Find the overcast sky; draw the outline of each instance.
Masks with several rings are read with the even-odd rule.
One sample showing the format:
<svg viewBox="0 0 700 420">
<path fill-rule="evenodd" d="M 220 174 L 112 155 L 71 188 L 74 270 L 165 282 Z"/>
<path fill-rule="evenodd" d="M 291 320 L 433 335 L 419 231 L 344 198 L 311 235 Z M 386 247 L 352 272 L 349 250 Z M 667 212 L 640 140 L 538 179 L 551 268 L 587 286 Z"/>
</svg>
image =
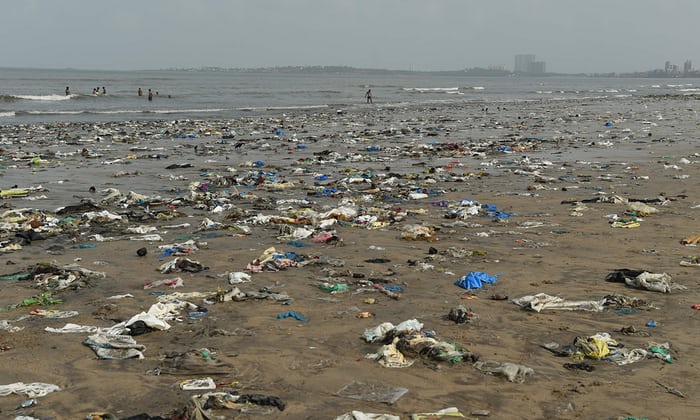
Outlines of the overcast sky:
<svg viewBox="0 0 700 420">
<path fill-rule="evenodd" d="M 700 0 L 114 0 L 4 0 L 0 17 L 0 67 L 26 67 L 129 70 L 180 67 L 257 67 L 297 65 L 341 65 L 365 68 L 432 70 L 454 70 L 500 64 L 512 71 L 516 54 L 535 54 L 537 60 L 545 61 L 547 72 L 622 72 L 663 68 L 666 61 L 681 65 L 689 59 L 700 69 Z"/>
</svg>

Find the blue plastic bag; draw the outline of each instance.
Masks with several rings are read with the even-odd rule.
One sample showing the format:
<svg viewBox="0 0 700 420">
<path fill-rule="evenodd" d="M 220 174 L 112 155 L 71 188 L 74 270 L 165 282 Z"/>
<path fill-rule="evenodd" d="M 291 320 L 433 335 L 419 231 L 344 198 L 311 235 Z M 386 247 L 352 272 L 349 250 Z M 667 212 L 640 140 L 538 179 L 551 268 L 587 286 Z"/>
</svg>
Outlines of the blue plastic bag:
<svg viewBox="0 0 700 420">
<path fill-rule="evenodd" d="M 293 318 L 298 320 L 304 323 L 308 322 L 308 319 L 304 316 L 296 312 L 292 311 L 288 311 L 288 312 L 281 314 L 277 314 L 277 319 Z"/>
<path fill-rule="evenodd" d="M 496 282 L 498 275 L 490 275 L 484 272 L 469 272 L 467 275 L 463 276 L 456 280 L 454 284 L 465 289 L 479 289 L 485 284 L 492 284 Z"/>
</svg>

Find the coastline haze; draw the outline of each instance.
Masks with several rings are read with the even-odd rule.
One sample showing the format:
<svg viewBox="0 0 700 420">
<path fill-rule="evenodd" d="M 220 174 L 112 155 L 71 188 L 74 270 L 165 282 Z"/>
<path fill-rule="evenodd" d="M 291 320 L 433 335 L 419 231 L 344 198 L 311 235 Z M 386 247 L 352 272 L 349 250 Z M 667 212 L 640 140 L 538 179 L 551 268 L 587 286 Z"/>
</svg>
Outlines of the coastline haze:
<svg viewBox="0 0 700 420">
<path fill-rule="evenodd" d="M 449 1 L 425 2 L 415 0 L 386 2 L 322 0 L 248 2 L 244 1 L 125 1 L 116 3 L 34 0 L 6 4 L 0 18 L 3 43 L 0 50 L 4 58 L 1 67 L 25 68 L 67 68 L 105 70 L 122 70 L 207 67 L 242 68 L 324 65 L 399 70 L 442 71 L 478 67 L 501 66 L 512 71 L 514 57 L 519 54 L 532 54 L 546 63 L 547 72 L 564 73 L 634 72 L 663 68 L 665 62 L 681 65 L 687 60 L 697 61 L 696 53 L 700 48 L 693 19 L 700 11 L 700 3 L 688 0 L 670 1 L 643 0 L 635 3 L 592 1 L 583 3 L 546 0 L 525 2 L 510 0 L 493 3 Z"/>
</svg>

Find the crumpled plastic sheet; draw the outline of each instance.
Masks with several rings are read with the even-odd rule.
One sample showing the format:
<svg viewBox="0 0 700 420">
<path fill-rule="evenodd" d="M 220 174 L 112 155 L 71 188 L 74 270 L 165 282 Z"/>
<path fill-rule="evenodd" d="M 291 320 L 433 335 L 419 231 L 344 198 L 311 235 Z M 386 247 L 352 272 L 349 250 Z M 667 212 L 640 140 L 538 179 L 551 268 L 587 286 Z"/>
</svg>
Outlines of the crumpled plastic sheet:
<svg viewBox="0 0 700 420">
<path fill-rule="evenodd" d="M 618 343 L 612 339 L 607 333 L 599 333 L 584 340 L 579 340 L 578 347 L 579 345 L 579 352 L 589 358 L 600 360 L 607 356 L 611 351 L 609 346 L 616 347 Z"/>
<path fill-rule="evenodd" d="M 434 232 L 434 229 L 430 227 L 414 224 L 411 225 L 407 225 L 402 228 L 401 237 L 402 239 L 413 240 L 422 240 L 433 241 L 437 239 L 433 236 Z"/>
<path fill-rule="evenodd" d="M 38 382 L 26 384 L 22 382 L 18 382 L 6 385 L 0 385 L 0 396 L 6 396 L 12 394 L 24 395 L 30 398 L 42 397 L 52 392 L 60 391 L 61 389 L 59 386 L 52 384 Z"/>
<path fill-rule="evenodd" d="M 396 345 L 400 339 L 397 336 L 391 343 L 382 346 L 377 353 L 370 353 L 364 356 L 366 358 L 371 359 L 376 361 L 384 367 L 393 368 L 402 368 L 411 366 L 414 362 L 405 358 L 405 356 L 397 349 Z"/>
<path fill-rule="evenodd" d="M 633 278 L 625 278 L 625 282 L 628 286 L 657 292 L 668 293 L 674 290 L 685 290 L 687 287 L 677 284 L 672 281 L 671 276 L 666 273 L 656 273 L 644 272 Z"/>
<path fill-rule="evenodd" d="M 628 210 L 636 212 L 638 216 L 644 217 L 658 212 L 658 209 L 641 202 L 629 202 L 627 206 Z"/>
<path fill-rule="evenodd" d="M 4 320 L 0 320 L 0 330 L 12 332 L 16 332 L 21 330 L 25 328 L 23 327 L 13 326 L 9 323 L 12 321 Z"/>
<path fill-rule="evenodd" d="M 632 364 L 650 357 L 649 351 L 639 348 L 629 349 L 625 348 L 621 348 L 616 351 L 608 355 L 605 359 L 611 361 L 618 365 L 625 365 Z"/>
<path fill-rule="evenodd" d="M 512 302 L 521 307 L 538 312 L 546 309 L 561 310 L 580 310 L 598 312 L 603 311 L 605 300 L 577 301 L 568 301 L 561 297 L 553 296 L 544 293 L 540 293 L 535 295 L 529 295 L 518 298 L 512 300 Z"/>
<path fill-rule="evenodd" d="M 71 323 L 66 323 L 62 328 L 45 327 L 44 331 L 55 333 L 93 333 L 97 331 L 99 327 L 93 326 L 82 325 Z"/>
<path fill-rule="evenodd" d="M 399 387 L 392 387 L 378 384 L 353 381 L 339 389 L 335 394 L 335 395 L 346 398 L 361 400 L 369 402 L 380 402 L 382 403 L 393 404 L 409 391 L 407 388 Z"/>
<path fill-rule="evenodd" d="M 232 272 L 228 273 L 228 281 L 230 285 L 242 283 L 249 282 L 252 280 L 250 274 L 243 272 Z"/>
<path fill-rule="evenodd" d="M 454 284 L 465 289 L 480 289 L 485 284 L 493 284 L 496 282 L 498 275 L 490 275 L 484 272 L 469 272 L 467 275 L 463 276 L 456 280 Z"/>
<path fill-rule="evenodd" d="M 415 332 L 420 331 L 424 325 L 415 319 L 404 321 L 397 326 L 395 326 L 389 322 L 385 322 L 375 327 L 366 329 L 363 334 L 364 340 L 369 343 L 383 341 L 390 331 L 395 330 L 398 332 Z"/>
<path fill-rule="evenodd" d="M 387 414 L 368 413 L 356 410 L 352 410 L 351 412 L 345 413 L 341 415 L 336 417 L 335 420 L 400 420 L 400 417 L 395 415 Z"/>
<path fill-rule="evenodd" d="M 492 361 L 477 361 L 473 366 L 477 369 L 485 373 L 493 375 L 498 375 L 506 377 L 510 382 L 523 383 L 526 377 L 534 375 L 534 370 L 526 366 L 508 362 L 503 362 L 503 363 Z"/>
<path fill-rule="evenodd" d="M 128 359 L 133 358 L 144 359 L 142 351 L 145 350 L 145 346 L 138 344 L 130 335 L 123 335 L 111 334 L 100 331 L 88 337 L 82 343 L 91 347 L 100 359 Z"/>
<path fill-rule="evenodd" d="M 153 329 L 162 330 L 166 330 L 171 327 L 166 321 L 158 317 L 151 313 L 142 312 L 133 316 L 125 323 L 125 327 L 127 328 L 136 322 L 139 321 L 143 322 L 144 324 Z"/>
<path fill-rule="evenodd" d="M 411 415 L 410 420 L 432 420 L 445 418 L 456 417 L 464 418 L 465 416 L 455 407 L 448 407 L 434 412 L 428 413 L 416 413 Z"/>
</svg>

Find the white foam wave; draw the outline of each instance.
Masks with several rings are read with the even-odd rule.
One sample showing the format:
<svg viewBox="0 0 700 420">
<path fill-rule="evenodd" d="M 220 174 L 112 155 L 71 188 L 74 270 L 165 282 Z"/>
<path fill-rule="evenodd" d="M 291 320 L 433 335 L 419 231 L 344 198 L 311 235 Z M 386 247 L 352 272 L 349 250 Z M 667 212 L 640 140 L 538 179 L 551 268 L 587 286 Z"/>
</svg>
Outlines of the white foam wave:
<svg viewBox="0 0 700 420">
<path fill-rule="evenodd" d="M 71 99 L 75 95 L 61 95 L 54 94 L 50 95 L 13 95 L 13 97 L 20 99 L 28 100 L 49 101 L 62 101 Z"/>
<path fill-rule="evenodd" d="M 0 112 L 0 118 L 5 117 L 13 117 L 15 116 L 15 112 L 11 111 L 7 111 L 9 112 Z"/>
<path fill-rule="evenodd" d="M 454 93 L 458 91 L 459 89 L 458 87 L 454 87 L 444 88 L 434 87 L 436 88 L 403 88 L 404 91 L 410 91 L 422 93 L 432 92 L 445 93 Z"/>
<path fill-rule="evenodd" d="M 20 114 L 35 115 L 59 115 L 63 114 L 68 115 L 75 115 L 84 113 L 81 111 L 30 111 L 19 111 Z"/>
<path fill-rule="evenodd" d="M 486 88 L 482 86 L 473 86 L 472 89 L 475 90 L 483 90 Z"/>
<path fill-rule="evenodd" d="M 328 108 L 328 105 L 324 104 L 320 104 L 318 105 L 313 105 L 291 106 L 275 106 L 253 107 L 245 107 L 237 108 L 237 110 L 242 111 L 259 111 L 266 110 L 270 111 L 279 110 L 303 110 L 310 109 L 308 110 L 317 109 L 321 109 Z"/>
<path fill-rule="evenodd" d="M 209 109 L 183 109 L 161 110 L 154 110 L 149 112 L 157 114 L 164 114 L 185 113 L 190 113 L 190 112 L 194 113 L 217 112 L 221 112 L 226 109 L 220 108 L 211 108 Z"/>
</svg>

